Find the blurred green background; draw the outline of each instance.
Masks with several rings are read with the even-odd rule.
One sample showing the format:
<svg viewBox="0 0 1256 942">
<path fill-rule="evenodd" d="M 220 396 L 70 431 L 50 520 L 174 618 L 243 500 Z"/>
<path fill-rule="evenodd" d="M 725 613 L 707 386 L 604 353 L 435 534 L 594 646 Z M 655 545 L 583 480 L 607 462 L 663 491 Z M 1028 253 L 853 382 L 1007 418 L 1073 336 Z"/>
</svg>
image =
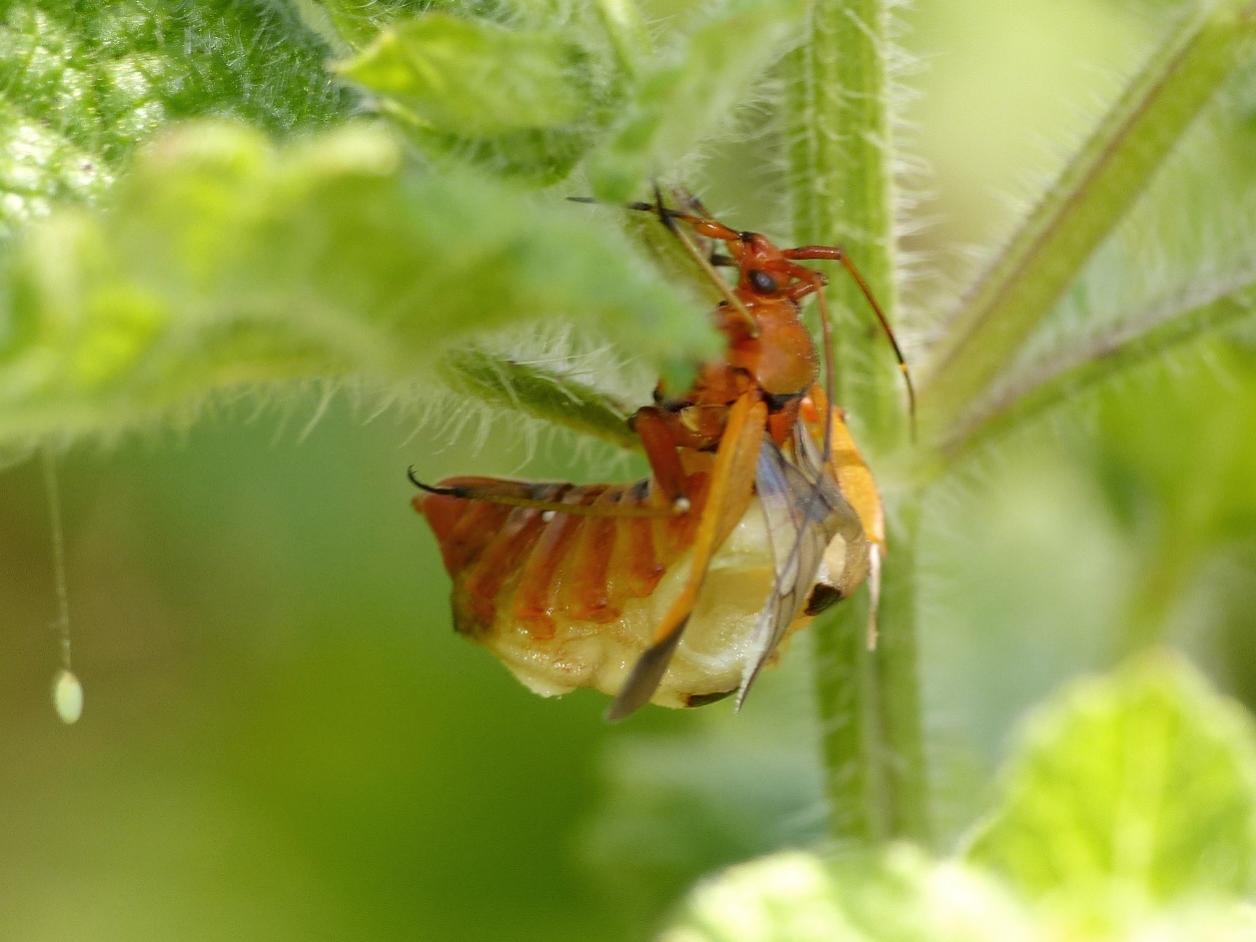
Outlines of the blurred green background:
<svg viewBox="0 0 1256 942">
<path fill-rule="evenodd" d="M 436 546 L 409 506 L 405 466 L 419 462 L 427 478 L 468 471 L 588 478 L 615 464 L 557 438 L 529 449 L 501 422 L 478 449 L 473 435 L 441 441 L 412 413 L 383 414 L 342 394 L 305 436 L 320 390 L 219 403 L 185 431 L 159 431 L 71 451 L 61 460 L 76 668 L 87 690 L 83 721 L 67 730 L 52 715 L 47 690 L 56 662 L 47 508 L 37 465 L 16 464 L 0 476 L 0 712 L 0 936 L 17 939 L 644 939 L 693 879 L 721 864 L 818 836 L 823 829 L 804 640 L 764 682 L 740 718 L 723 705 L 685 714 L 652 710 L 619 727 L 602 724 L 603 698 L 585 693 L 550 702 L 529 695 L 492 658 L 452 635 Z M 923 659 L 938 822 L 945 845 L 973 820 L 1016 717 L 1063 680 L 1162 636 L 1191 650 L 1225 689 L 1256 703 L 1256 371 L 1252 335 L 1213 339 L 1127 377 L 975 455 L 929 498 L 922 566 Z M 933 166 L 923 213 L 937 220 L 909 241 L 926 262 L 912 295 L 917 353 L 974 263 L 970 249 L 1007 233 L 1022 198 L 1050 173 L 1162 27 L 1169 5 L 1086 0 L 919 2 L 902 41 L 925 65 L 914 79 L 912 148 Z M 1135 279 L 1151 298 L 1178 275 L 1242 257 L 1249 219 L 1256 96 L 1236 88 L 1109 248 L 1104 277 Z M 702 187 L 735 224 L 767 229 L 784 215 L 776 193 L 771 119 L 751 118 L 741 139 L 711 157 Z M 1057 321 L 1103 319 L 1102 283 L 1063 303 Z"/>
</svg>

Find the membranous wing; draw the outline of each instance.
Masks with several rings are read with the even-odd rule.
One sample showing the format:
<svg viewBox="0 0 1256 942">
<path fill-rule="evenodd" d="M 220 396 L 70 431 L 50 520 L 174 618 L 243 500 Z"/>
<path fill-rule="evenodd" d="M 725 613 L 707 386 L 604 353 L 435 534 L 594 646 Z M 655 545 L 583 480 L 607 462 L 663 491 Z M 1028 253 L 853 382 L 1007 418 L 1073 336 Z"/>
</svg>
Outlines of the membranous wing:
<svg viewBox="0 0 1256 942">
<path fill-rule="evenodd" d="M 766 523 L 775 574 L 773 588 L 760 613 L 752 642 L 752 654 L 746 665 L 737 700 L 739 708 L 756 678 L 791 626 L 803 612 L 824 565 L 826 552 L 839 534 L 851 547 L 866 542 L 858 514 L 847 502 L 804 422 L 798 422 L 794 428 L 791 459 L 770 440 L 762 442 L 756 472 L 756 488 Z"/>
</svg>

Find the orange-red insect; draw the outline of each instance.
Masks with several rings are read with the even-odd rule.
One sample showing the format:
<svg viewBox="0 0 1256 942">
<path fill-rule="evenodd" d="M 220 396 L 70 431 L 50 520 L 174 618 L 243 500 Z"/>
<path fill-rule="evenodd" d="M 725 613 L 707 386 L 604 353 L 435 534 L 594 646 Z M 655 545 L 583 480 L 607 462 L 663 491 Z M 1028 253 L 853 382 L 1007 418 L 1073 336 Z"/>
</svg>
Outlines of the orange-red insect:
<svg viewBox="0 0 1256 942">
<path fill-rule="evenodd" d="M 857 589 L 877 567 L 885 546 L 882 506 L 872 477 L 831 397 L 832 369 L 824 276 L 798 261 L 837 260 L 855 278 L 887 333 L 907 377 L 902 355 L 867 285 L 839 247 L 814 246 L 780 249 L 759 233 L 736 231 L 713 219 L 693 200 L 694 213 L 664 208 L 660 200 L 631 207 L 656 213 L 717 282 L 724 296 L 713 316 L 728 345 L 722 358 L 700 365 L 692 387 L 679 396 L 662 387 L 629 420 L 651 465 L 650 478 L 626 484 L 539 483 L 483 477 L 455 477 L 431 486 L 410 477 L 423 491 L 413 502 L 435 532 L 452 583 L 455 628 L 488 647 L 532 690 L 548 695 L 591 686 L 615 696 L 607 716 L 620 719 L 650 700 L 665 706 L 697 706 L 738 692 L 740 703 L 760 669 L 775 656 L 782 641 L 819 611 Z M 828 394 L 819 386 L 820 360 L 799 306 L 811 294 L 821 303 Z M 681 226 L 724 247 L 722 254 L 704 255 Z M 737 281 L 729 286 L 712 266 L 736 267 Z"/>
</svg>

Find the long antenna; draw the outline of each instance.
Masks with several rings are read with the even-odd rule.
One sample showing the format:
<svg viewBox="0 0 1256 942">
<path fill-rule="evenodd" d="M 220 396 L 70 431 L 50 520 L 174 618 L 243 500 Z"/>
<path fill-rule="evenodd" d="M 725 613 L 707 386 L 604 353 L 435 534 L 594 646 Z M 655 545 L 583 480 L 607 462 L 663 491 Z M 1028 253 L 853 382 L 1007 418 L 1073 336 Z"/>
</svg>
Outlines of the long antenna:
<svg viewBox="0 0 1256 942">
<path fill-rule="evenodd" d="M 916 395 L 907 362 L 885 314 L 870 287 L 858 269 L 843 251 L 841 258 L 841 263 L 857 285 L 873 311 L 895 355 L 899 369 L 903 377 L 908 397 L 909 413 L 914 436 L 916 421 Z"/>
<path fill-rule="evenodd" d="M 724 300 L 744 322 L 751 336 L 759 336 L 758 323 L 728 284 L 719 274 L 710 260 L 705 256 L 684 231 L 676 225 L 678 220 L 693 225 L 704 225 L 717 226 L 728 233 L 725 239 L 736 238 L 736 233 L 721 224 L 666 207 L 663 203 L 661 192 L 656 184 L 655 189 L 656 203 L 636 202 L 624 203 L 624 208 L 635 211 L 648 212 L 657 216 L 713 284 Z M 567 197 L 568 201 L 597 204 L 597 200 L 587 197 Z"/>
<path fill-rule="evenodd" d="M 65 545 L 60 496 L 55 459 L 51 446 L 45 445 L 41 450 L 42 467 L 50 517 L 53 576 L 58 615 L 52 625 L 58 636 L 61 667 L 54 676 L 52 695 L 54 708 L 61 720 L 68 725 L 75 723 L 81 716 L 83 705 L 83 690 L 80 682 L 72 670 L 72 649 L 69 606 L 65 558 Z"/>
<path fill-rule="evenodd" d="M 916 432 L 916 396 L 909 368 L 895 334 L 884 312 L 866 280 L 841 247 L 808 245 L 786 250 L 783 254 L 791 260 L 823 260 L 839 262 L 856 284 L 878 321 L 883 333 L 890 344 L 906 387 L 912 436 L 914 440 Z"/>
</svg>

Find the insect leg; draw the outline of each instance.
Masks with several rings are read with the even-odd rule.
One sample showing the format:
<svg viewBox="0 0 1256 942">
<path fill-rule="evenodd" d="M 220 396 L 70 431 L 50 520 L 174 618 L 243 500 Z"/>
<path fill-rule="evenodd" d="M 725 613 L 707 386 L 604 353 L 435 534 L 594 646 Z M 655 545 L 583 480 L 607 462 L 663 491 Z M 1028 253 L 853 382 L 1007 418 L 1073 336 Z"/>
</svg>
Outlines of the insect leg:
<svg viewBox="0 0 1256 942">
<path fill-rule="evenodd" d="M 455 478 L 438 485 L 431 485 L 419 481 L 411 468 L 407 476 L 415 486 L 428 494 L 510 506 L 530 508 L 577 516 L 604 517 L 668 517 L 676 513 L 673 507 L 642 503 L 596 504 L 584 505 L 564 502 L 561 498 L 563 485 L 491 478 Z M 416 496 L 416 508 L 424 498 Z"/>
<path fill-rule="evenodd" d="M 727 425 L 711 471 L 710 488 L 693 543 L 689 574 L 678 596 L 660 622 L 649 647 L 639 658 L 607 713 L 607 719 L 612 721 L 625 718 L 649 700 L 661 681 L 694 607 L 712 556 L 743 515 L 753 493 L 755 473 L 766 417 L 766 406 L 749 392 L 739 398 L 729 411 Z"/>
<path fill-rule="evenodd" d="M 872 651 L 876 649 L 878 641 L 878 619 L 881 590 L 881 550 L 877 544 L 873 543 L 869 548 L 869 574 L 868 578 L 869 592 L 869 603 L 868 618 L 866 630 L 866 644 L 867 650 Z"/>
<path fill-rule="evenodd" d="M 673 435 L 662 412 L 658 408 L 646 406 L 638 410 L 630 420 L 630 425 L 640 438 L 656 482 L 661 492 L 677 512 L 686 512 L 689 508 L 689 501 L 685 488 L 686 478 Z"/>
</svg>

